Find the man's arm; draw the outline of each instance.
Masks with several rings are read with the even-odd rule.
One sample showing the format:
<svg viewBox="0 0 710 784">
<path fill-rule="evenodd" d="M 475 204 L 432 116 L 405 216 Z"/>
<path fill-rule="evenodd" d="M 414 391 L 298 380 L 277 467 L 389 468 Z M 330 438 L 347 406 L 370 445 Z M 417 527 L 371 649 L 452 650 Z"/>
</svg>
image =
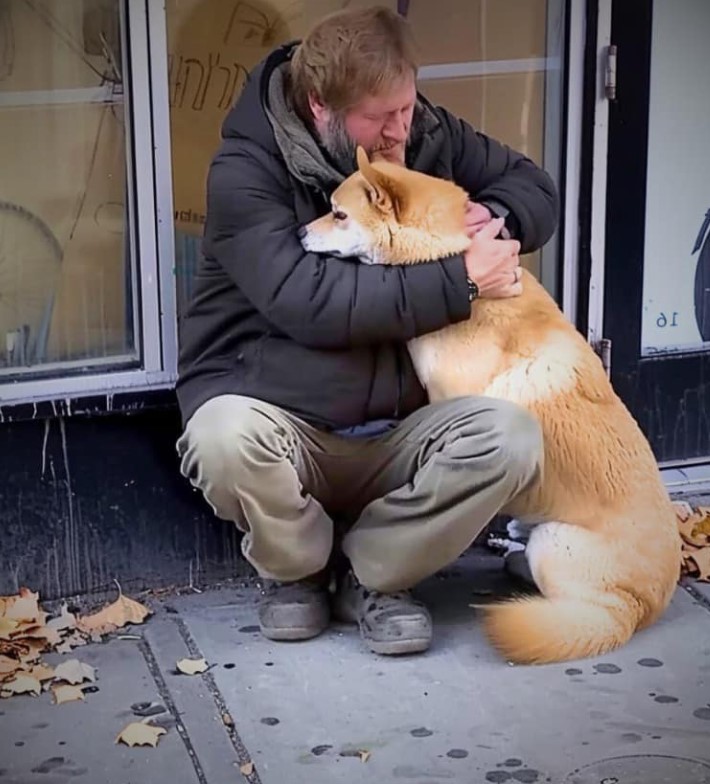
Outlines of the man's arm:
<svg viewBox="0 0 710 784">
<path fill-rule="evenodd" d="M 245 141 L 226 143 L 210 169 L 207 192 L 208 204 L 204 249 L 206 255 L 219 263 L 254 306 L 279 330 L 304 345 L 326 348 L 339 348 L 393 341 L 404 341 L 470 317 L 464 258 L 458 256 L 439 262 L 408 267 L 368 265 L 305 252 L 297 236 L 298 224 L 290 199 L 287 179 L 267 170 L 262 161 L 254 157 Z"/>
<path fill-rule="evenodd" d="M 504 217 L 511 235 L 521 243 L 521 253 L 531 252 L 545 244 L 556 228 L 559 210 L 559 199 L 555 185 L 550 176 L 530 159 L 493 139 L 475 131 L 468 123 L 455 117 L 444 109 L 437 108 L 437 114 L 449 128 L 452 140 L 453 174 L 456 182 L 468 191 L 474 201 L 488 206 L 494 217 Z"/>
</svg>

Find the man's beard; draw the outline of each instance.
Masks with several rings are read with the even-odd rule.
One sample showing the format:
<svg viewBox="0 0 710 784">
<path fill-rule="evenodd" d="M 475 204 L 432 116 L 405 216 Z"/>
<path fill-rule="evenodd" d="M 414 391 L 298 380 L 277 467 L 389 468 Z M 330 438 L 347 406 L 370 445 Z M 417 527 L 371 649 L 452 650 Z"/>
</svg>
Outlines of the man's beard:
<svg viewBox="0 0 710 784">
<path fill-rule="evenodd" d="M 344 118 L 338 113 L 333 113 L 323 131 L 321 141 L 324 148 L 339 171 L 347 177 L 357 170 L 356 155 L 356 144 L 349 136 L 345 127 Z"/>
<path fill-rule="evenodd" d="M 347 177 L 357 170 L 356 150 L 358 146 L 347 133 L 343 116 L 337 113 L 332 114 L 321 136 L 321 144 L 338 170 Z M 396 146 L 397 153 L 393 156 L 384 151 L 378 153 L 371 150 L 366 151 L 371 161 L 378 158 L 403 165 L 405 161 L 398 158 L 403 154 L 401 146 Z M 409 144 L 409 140 L 405 146 L 405 151 Z"/>
</svg>

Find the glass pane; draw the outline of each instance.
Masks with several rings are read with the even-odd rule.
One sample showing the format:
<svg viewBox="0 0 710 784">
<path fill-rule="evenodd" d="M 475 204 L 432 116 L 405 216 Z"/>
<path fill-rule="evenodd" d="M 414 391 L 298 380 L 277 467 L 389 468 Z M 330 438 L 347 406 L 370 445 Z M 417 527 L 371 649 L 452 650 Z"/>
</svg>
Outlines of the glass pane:
<svg viewBox="0 0 710 784">
<path fill-rule="evenodd" d="M 9 377 L 94 370 L 99 364 L 124 365 L 136 362 L 132 271 L 126 207 L 127 178 L 123 81 L 125 70 L 121 41 L 120 0 L 1 0 L 0 9 L 0 176 L 0 383 Z"/>
<path fill-rule="evenodd" d="M 317 19 L 335 10 L 383 4 L 408 15 L 423 56 L 419 87 L 426 96 L 472 123 L 476 128 L 525 153 L 555 176 L 559 167 L 562 94 L 560 67 L 563 38 L 563 0 L 378 0 L 278 0 L 226 3 L 222 0 L 166 0 L 167 16 L 177 264 L 178 313 L 182 311 L 190 295 L 192 277 L 198 256 L 205 209 L 205 175 L 218 145 L 221 122 L 243 87 L 247 73 L 277 45 L 303 36 Z M 540 252 L 525 257 L 524 264 L 535 274 L 540 275 Z"/>
<path fill-rule="evenodd" d="M 710 4 L 705 0 L 680 0 L 676 3 L 654 3 L 653 13 L 644 272 L 642 336 L 642 354 L 647 355 L 710 349 L 710 177 L 710 60 L 708 42 L 710 38 Z"/>
<path fill-rule="evenodd" d="M 561 152 L 559 123 L 545 121 L 552 116 L 560 117 L 562 81 L 559 77 L 560 54 L 563 43 L 562 3 L 539 0 L 443 0 L 434 3 L 409 0 L 409 15 L 423 47 L 423 66 L 420 76 L 420 90 L 432 101 L 466 120 L 475 128 L 523 153 L 556 176 Z M 523 264 L 538 278 L 541 274 L 541 250 L 523 257 Z M 558 77 L 554 82 L 549 76 L 554 71 Z"/>
</svg>

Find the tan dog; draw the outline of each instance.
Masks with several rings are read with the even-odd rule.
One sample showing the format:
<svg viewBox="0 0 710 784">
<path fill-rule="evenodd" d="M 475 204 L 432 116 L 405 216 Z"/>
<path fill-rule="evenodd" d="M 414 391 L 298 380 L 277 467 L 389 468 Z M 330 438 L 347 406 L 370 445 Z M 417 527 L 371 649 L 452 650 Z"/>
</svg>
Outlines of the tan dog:
<svg viewBox="0 0 710 784">
<path fill-rule="evenodd" d="M 514 401 L 534 414 L 542 425 L 545 447 L 545 467 L 542 480 L 503 511 L 535 526 L 526 551 L 531 570 L 541 595 L 491 605 L 484 610 L 484 626 L 492 642 L 508 660 L 524 663 L 551 662 L 602 654 L 626 643 L 636 631 L 655 622 L 669 604 L 680 573 L 680 542 L 674 510 L 661 480 L 654 455 L 637 424 L 613 390 L 598 357 L 533 276 L 524 271 L 522 297 L 475 301 L 469 320 L 410 341 L 408 346 L 417 372 L 432 401 L 463 395 L 482 395 Z M 413 264 L 462 252 L 470 244 L 463 225 L 468 194 L 452 183 L 383 162 L 370 164 L 363 150 L 358 150 L 358 170 L 332 194 L 333 212 L 307 225 L 303 242 L 305 249 L 348 257 L 357 256 L 366 263 Z"/>
</svg>

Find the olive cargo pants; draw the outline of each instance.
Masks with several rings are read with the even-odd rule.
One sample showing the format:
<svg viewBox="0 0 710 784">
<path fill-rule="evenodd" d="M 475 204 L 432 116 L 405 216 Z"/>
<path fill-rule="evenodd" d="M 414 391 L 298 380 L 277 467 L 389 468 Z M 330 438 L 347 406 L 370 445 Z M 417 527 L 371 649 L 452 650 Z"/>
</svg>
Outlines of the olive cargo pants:
<svg viewBox="0 0 710 784">
<path fill-rule="evenodd" d="M 428 405 L 403 420 L 397 427 L 378 437 L 353 438 L 322 431 L 268 403 L 237 395 L 222 395 L 203 404 L 190 419 L 177 445 L 183 475 L 199 488 L 218 517 L 234 522 L 245 535 L 241 543 L 244 555 L 262 577 L 293 582 L 318 572 L 327 565 L 334 543 L 334 518 L 349 520 L 341 545 L 362 585 L 384 592 L 407 589 L 455 560 L 505 504 L 538 477 L 544 453 L 539 425 L 526 411 L 508 402 L 480 397 L 463 397 Z"/>
</svg>

